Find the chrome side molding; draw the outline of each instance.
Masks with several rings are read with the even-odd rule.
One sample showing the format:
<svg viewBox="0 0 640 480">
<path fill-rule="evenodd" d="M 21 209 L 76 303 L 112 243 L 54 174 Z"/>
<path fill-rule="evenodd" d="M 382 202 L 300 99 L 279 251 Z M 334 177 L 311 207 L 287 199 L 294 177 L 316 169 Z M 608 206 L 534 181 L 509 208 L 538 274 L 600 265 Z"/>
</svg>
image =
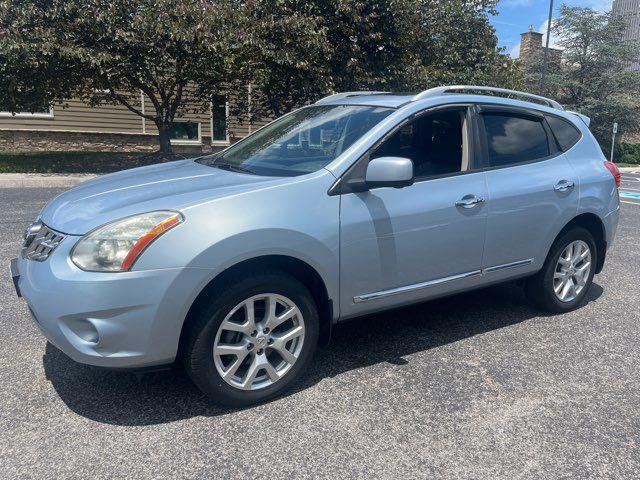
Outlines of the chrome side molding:
<svg viewBox="0 0 640 480">
<path fill-rule="evenodd" d="M 410 292 L 434 286 L 469 277 L 478 276 L 482 274 L 482 270 L 476 270 L 470 272 L 419 283 L 415 284 L 382 291 L 367 294 L 359 295 L 353 298 L 354 303 L 358 303 Z"/>
<path fill-rule="evenodd" d="M 523 266 L 532 264 L 534 259 L 527 259 L 489 267 L 482 270 L 476 270 L 469 272 L 419 283 L 371 293 L 359 295 L 353 298 L 354 303 L 360 303 L 396 295 L 407 293 L 467 278 L 484 275 L 484 274 Z"/>
<path fill-rule="evenodd" d="M 485 268 L 483 273 L 488 273 L 508 269 L 515 268 L 523 266 L 532 264 L 534 259 L 528 259 L 524 260 L 508 263 Z"/>
</svg>

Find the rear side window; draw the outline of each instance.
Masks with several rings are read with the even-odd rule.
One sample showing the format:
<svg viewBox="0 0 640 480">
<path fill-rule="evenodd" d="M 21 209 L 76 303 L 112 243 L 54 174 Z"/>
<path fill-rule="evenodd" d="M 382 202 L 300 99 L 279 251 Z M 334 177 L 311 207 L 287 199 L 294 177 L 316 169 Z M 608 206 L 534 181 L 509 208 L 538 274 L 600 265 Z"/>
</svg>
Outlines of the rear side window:
<svg viewBox="0 0 640 480">
<path fill-rule="evenodd" d="M 552 116 L 547 116 L 546 119 L 558 144 L 559 148 L 563 151 L 566 151 L 578 142 L 581 136 L 581 134 L 579 130 L 569 122 L 560 118 Z"/>
<path fill-rule="evenodd" d="M 487 142 L 489 167 L 496 167 L 538 160 L 549 156 L 550 152 L 548 139 L 546 131 L 541 120 L 533 118 L 502 113 L 487 113 L 483 115 Z"/>
</svg>

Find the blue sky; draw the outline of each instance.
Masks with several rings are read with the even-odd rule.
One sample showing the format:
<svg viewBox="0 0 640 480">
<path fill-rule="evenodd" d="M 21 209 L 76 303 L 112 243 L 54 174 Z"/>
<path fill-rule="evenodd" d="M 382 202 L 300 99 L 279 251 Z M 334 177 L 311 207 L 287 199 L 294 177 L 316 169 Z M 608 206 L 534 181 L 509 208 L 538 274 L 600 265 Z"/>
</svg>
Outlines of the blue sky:
<svg viewBox="0 0 640 480">
<path fill-rule="evenodd" d="M 521 33 L 528 31 L 529 25 L 533 25 L 536 31 L 546 32 L 549 4 L 549 0 L 500 0 L 497 7 L 499 14 L 491 19 L 492 23 L 496 29 L 499 40 L 499 45 L 507 47 L 507 51 L 514 57 L 518 56 L 520 37 Z M 590 7 L 601 11 L 610 10 L 612 1 L 608 0 L 554 0 L 554 16 L 556 16 L 559 8 L 562 4 L 577 6 Z M 553 45 L 553 36 L 551 41 Z"/>
</svg>

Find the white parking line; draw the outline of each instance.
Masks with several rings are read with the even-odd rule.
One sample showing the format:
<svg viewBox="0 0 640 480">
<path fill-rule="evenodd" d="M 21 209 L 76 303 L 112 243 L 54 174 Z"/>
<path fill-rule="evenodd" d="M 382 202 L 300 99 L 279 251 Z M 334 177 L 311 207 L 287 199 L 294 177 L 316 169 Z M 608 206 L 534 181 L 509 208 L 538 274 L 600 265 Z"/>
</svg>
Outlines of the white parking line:
<svg viewBox="0 0 640 480">
<path fill-rule="evenodd" d="M 640 202 L 635 202 L 620 200 L 620 203 L 631 204 L 635 205 L 640 206 Z"/>
</svg>

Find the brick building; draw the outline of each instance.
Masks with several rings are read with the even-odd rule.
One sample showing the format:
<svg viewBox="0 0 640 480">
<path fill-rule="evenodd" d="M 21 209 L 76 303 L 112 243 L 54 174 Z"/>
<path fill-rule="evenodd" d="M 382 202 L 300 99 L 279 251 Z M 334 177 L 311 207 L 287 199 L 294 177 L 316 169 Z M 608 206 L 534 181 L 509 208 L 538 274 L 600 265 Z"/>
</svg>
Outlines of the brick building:
<svg viewBox="0 0 640 480">
<path fill-rule="evenodd" d="M 535 31 L 531 26 L 529 31 L 521 34 L 521 39 L 519 57 L 524 69 L 525 77 L 525 81 L 531 91 L 538 91 L 539 87 L 545 50 L 547 50 L 543 43 L 543 34 Z M 548 72 L 558 71 L 561 68 L 562 50 L 550 47 L 548 50 Z"/>
</svg>

